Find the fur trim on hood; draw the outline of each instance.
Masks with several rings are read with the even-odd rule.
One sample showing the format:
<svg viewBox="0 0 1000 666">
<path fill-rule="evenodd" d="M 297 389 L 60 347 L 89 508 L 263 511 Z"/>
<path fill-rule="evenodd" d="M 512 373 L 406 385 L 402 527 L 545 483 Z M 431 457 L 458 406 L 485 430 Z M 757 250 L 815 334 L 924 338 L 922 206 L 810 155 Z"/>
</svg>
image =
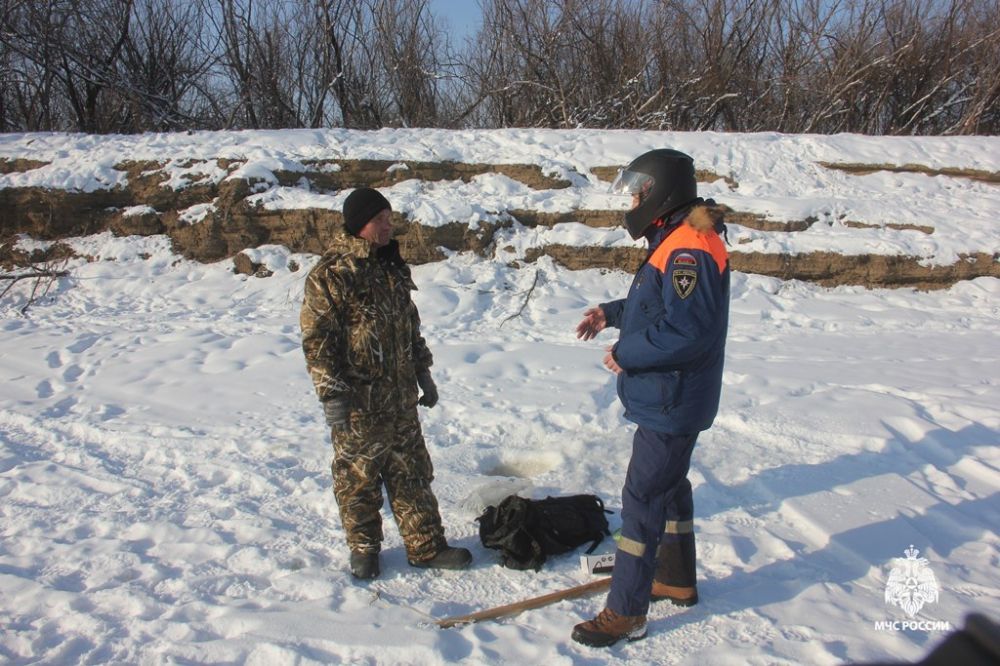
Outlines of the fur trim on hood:
<svg viewBox="0 0 1000 666">
<path fill-rule="evenodd" d="M 712 202 L 705 202 L 694 207 L 689 211 L 685 219 L 685 223 L 699 233 L 705 233 L 714 229 L 717 233 L 722 233 L 724 220 L 724 208 Z"/>
</svg>

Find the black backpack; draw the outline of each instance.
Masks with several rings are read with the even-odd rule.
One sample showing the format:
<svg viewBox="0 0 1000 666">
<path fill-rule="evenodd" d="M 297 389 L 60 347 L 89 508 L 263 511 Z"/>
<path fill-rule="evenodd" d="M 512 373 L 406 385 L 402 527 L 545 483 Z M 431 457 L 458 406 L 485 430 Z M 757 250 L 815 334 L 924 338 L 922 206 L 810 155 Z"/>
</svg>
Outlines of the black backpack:
<svg viewBox="0 0 1000 666">
<path fill-rule="evenodd" d="M 500 550 L 502 566 L 519 570 L 530 569 L 539 570 L 548 556 L 568 552 L 587 542 L 592 542 L 587 552 L 591 553 L 609 532 L 605 511 L 602 500 L 594 495 L 581 495 L 549 497 L 543 500 L 530 500 L 514 495 L 507 496 L 498 506 L 488 506 L 483 514 L 477 518 L 481 542 L 485 547 Z"/>
</svg>

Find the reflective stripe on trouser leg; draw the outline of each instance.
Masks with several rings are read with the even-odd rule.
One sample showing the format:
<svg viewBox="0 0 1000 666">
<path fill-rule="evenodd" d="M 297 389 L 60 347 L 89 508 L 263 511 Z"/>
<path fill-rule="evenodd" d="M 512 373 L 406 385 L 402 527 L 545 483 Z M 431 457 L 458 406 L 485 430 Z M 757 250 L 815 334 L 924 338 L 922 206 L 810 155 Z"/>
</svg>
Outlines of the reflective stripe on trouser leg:
<svg viewBox="0 0 1000 666">
<path fill-rule="evenodd" d="M 678 487 L 666 511 L 667 520 L 662 540 L 658 548 L 656 569 L 654 577 L 657 582 L 676 587 L 694 587 L 696 583 L 696 559 L 695 538 L 693 524 L 693 498 L 690 483 L 686 478 Z"/>
<path fill-rule="evenodd" d="M 645 615 L 648 609 L 651 585 L 653 581 L 657 548 L 665 528 L 668 512 L 677 491 L 683 488 L 697 435 L 672 435 L 653 431 L 640 426 L 635 433 L 632 453 L 622 494 L 622 536 L 617 553 L 607 605 L 611 610 L 624 615 Z"/>
<path fill-rule="evenodd" d="M 408 559 L 415 561 L 430 559 L 446 546 L 438 503 L 431 487 L 433 476 L 433 467 L 422 433 L 415 407 L 395 419 L 394 432 L 394 443 L 387 457 L 382 473 L 392 510 L 407 552 Z"/>
</svg>

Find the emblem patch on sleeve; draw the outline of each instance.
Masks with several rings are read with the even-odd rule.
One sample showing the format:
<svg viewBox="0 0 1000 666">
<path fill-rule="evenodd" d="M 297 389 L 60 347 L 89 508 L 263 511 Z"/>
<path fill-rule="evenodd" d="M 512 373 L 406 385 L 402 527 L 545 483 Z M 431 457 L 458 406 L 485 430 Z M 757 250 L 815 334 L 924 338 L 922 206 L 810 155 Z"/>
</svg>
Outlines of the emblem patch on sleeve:
<svg viewBox="0 0 1000 666">
<path fill-rule="evenodd" d="M 676 292 L 681 299 L 685 299 L 692 294 L 697 283 L 698 275 L 696 270 L 681 268 L 674 268 L 672 275 L 672 283 Z"/>
</svg>

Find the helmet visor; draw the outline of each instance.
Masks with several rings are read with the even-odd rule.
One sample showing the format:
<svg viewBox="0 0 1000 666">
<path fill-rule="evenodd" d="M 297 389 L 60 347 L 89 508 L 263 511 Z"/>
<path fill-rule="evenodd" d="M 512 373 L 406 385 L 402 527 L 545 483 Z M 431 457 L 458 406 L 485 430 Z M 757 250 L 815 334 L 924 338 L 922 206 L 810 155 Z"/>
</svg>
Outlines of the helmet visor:
<svg viewBox="0 0 1000 666">
<path fill-rule="evenodd" d="M 619 171 L 617 176 L 610 188 L 610 193 L 633 196 L 639 196 L 642 200 L 652 187 L 653 183 L 653 176 L 643 173 L 623 169 Z"/>
</svg>

